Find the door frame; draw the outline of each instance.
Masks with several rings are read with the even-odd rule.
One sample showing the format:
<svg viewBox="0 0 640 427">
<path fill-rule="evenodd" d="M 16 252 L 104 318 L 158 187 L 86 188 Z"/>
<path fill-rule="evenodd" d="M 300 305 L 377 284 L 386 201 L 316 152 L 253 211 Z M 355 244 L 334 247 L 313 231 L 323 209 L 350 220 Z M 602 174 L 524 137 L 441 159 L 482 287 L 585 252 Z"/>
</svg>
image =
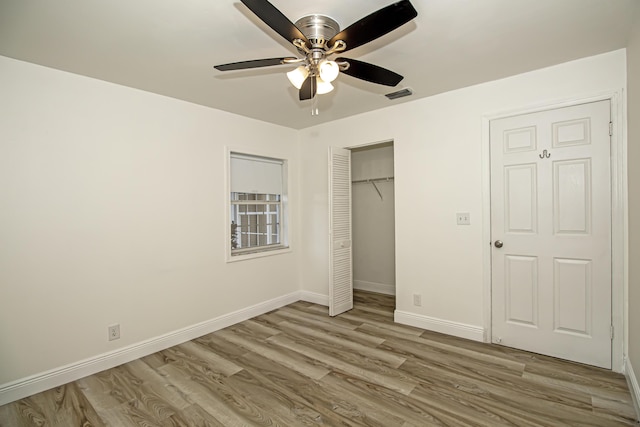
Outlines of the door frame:
<svg viewBox="0 0 640 427">
<path fill-rule="evenodd" d="M 378 145 L 383 146 L 387 144 L 391 145 L 393 148 L 393 154 L 394 176 L 395 176 L 396 167 L 395 158 L 396 160 L 395 145 L 396 138 L 389 138 L 373 142 L 366 142 L 358 144 L 345 146 L 337 146 L 337 148 L 345 149 L 351 151 L 360 148 L 377 146 Z M 397 257 L 394 255 L 394 263 L 396 274 L 394 287 L 395 289 L 393 296 L 397 298 Z M 396 230 L 397 223 L 394 219 L 394 245 L 396 244 L 395 237 L 397 234 L 397 228 Z M 395 219 L 395 213 L 397 209 L 396 200 L 394 196 L 394 217 Z M 353 255 L 352 253 L 351 268 L 353 272 Z M 350 202 L 351 204 L 353 201 L 353 196 L 351 193 Z M 331 265 L 331 254 L 328 261 Z M 332 247 L 332 242 L 330 239 L 329 246 Z M 331 209 L 328 210 L 329 216 L 331 215 Z M 353 277 L 351 287 L 353 292 Z M 395 177 L 394 179 L 394 192 L 395 190 Z M 327 298 L 327 306 L 329 303 L 329 298 Z M 353 234 L 352 237 L 352 249 L 353 247 Z M 330 218 L 328 224 L 332 224 Z M 331 280 L 330 278 L 329 286 L 331 286 Z M 331 230 L 329 228 L 329 234 L 331 234 Z M 330 175 L 331 170 L 327 171 Z"/>
<path fill-rule="evenodd" d="M 612 342 L 612 370 L 616 372 L 624 372 L 624 358 L 627 340 L 626 304 L 628 297 L 628 278 L 626 267 L 628 260 L 626 155 L 626 124 L 624 118 L 624 103 L 620 92 L 603 93 L 583 98 L 573 98 L 546 102 L 536 105 L 484 114 L 482 118 L 482 199 L 483 222 L 482 226 L 483 246 L 483 312 L 484 342 L 490 343 L 492 335 L 492 322 L 491 241 L 491 187 L 490 178 L 491 174 L 490 151 L 490 121 L 508 117 L 605 100 L 609 100 L 611 105 L 611 119 L 613 123 L 610 154 L 611 170 L 611 180 L 612 224 L 611 235 L 612 279 L 611 283 L 612 295 L 612 324 L 614 328 L 614 336 Z"/>
</svg>

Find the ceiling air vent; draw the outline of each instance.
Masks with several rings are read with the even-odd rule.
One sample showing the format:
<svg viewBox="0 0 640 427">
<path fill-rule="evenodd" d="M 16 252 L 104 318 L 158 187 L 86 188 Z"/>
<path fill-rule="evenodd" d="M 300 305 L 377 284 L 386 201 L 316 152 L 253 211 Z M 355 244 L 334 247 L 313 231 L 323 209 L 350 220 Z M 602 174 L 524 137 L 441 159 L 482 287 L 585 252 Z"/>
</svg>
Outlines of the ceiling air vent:
<svg viewBox="0 0 640 427">
<path fill-rule="evenodd" d="M 388 99 L 393 100 L 403 97 L 407 96 L 412 95 L 412 90 L 408 88 L 398 91 L 386 94 L 385 95 Z"/>
</svg>

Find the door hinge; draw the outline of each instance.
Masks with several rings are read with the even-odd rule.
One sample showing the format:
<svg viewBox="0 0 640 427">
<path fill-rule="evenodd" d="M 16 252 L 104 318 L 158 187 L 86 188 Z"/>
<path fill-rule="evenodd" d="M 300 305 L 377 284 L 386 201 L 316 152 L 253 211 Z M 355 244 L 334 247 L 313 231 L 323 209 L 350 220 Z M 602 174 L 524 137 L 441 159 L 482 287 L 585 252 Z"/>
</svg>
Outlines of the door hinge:
<svg viewBox="0 0 640 427">
<path fill-rule="evenodd" d="M 610 121 L 609 124 L 609 135 L 612 136 L 613 134 L 613 122 Z"/>
<path fill-rule="evenodd" d="M 610 339 L 613 340 L 614 338 L 614 326 L 612 325 L 610 325 Z"/>
</svg>

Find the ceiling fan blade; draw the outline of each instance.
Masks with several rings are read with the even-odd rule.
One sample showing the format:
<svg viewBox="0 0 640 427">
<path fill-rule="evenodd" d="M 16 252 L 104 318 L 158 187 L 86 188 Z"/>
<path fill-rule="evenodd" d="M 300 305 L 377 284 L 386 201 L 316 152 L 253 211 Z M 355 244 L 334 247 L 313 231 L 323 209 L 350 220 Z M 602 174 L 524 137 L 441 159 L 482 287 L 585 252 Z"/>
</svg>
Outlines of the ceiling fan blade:
<svg viewBox="0 0 640 427">
<path fill-rule="evenodd" d="M 336 62 L 345 62 L 349 63 L 349 68 L 341 72 L 359 79 L 378 84 L 389 86 L 396 86 L 404 77 L 392 71 L 376 65 L 348 58 L 336 58 Z"/>
<path fill-rule="evenodd" d="M 226 71 L 247 69 L 265 67 L 279 65 L 284 64 L 286 60 L 294 60 L 297 58 L 288 57 L 286 58 L 273 58 L 243 61 L 219 65 L 214 66 L 217 70 L 222 71 Z"/>
<path fill-rule="evenodd" d="M 241 2 L 253 12 L 260 19 L 271 28 L 283 37 L 290 42 L 292 42 L 296 39 L 301 39 L 307 44 L 309 44 L 308 40 L 304 34 L 283 14 L 267 0 L 241 0 Z"/>
<path fill-rule="evenodd" d="M 300 101 L 312 99 L 316 95 L 317 87 L 316 76 L 308 76 L 303 83 L 299 91 L 299 97 Z"/>
<path fill-rule="evenodd" d="M 329 41 L 328 45 L 333 46 L 337 40 L 342 40 L 346 43 L 346 47 L 345 51 L 358 47 L 382 36 L 392 31 L 408 22 L 417 16 L 417 12 L 409 0 L 403 0 L 383 8 L 361 19 L 348 27 L 336 35 Z"/>
</svg>

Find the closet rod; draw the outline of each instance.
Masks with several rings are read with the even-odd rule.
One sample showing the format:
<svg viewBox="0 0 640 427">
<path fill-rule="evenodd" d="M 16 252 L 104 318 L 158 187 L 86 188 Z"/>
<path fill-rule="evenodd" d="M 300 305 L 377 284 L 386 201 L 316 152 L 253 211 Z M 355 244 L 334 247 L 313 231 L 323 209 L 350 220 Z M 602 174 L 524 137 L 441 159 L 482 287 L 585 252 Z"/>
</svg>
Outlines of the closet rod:
<svg viewBox="0 0 640 427">
<path fill-rule="evenodd" d="M 392 180 L 395 178 L 392 176 L 388 176 L 390 177 L 383 177 L 371 179 L 355 180 L 352 181 L 352 184 L 361 183 L 370 183 L 381 181 L 387 181 Z"/>
</svg>

